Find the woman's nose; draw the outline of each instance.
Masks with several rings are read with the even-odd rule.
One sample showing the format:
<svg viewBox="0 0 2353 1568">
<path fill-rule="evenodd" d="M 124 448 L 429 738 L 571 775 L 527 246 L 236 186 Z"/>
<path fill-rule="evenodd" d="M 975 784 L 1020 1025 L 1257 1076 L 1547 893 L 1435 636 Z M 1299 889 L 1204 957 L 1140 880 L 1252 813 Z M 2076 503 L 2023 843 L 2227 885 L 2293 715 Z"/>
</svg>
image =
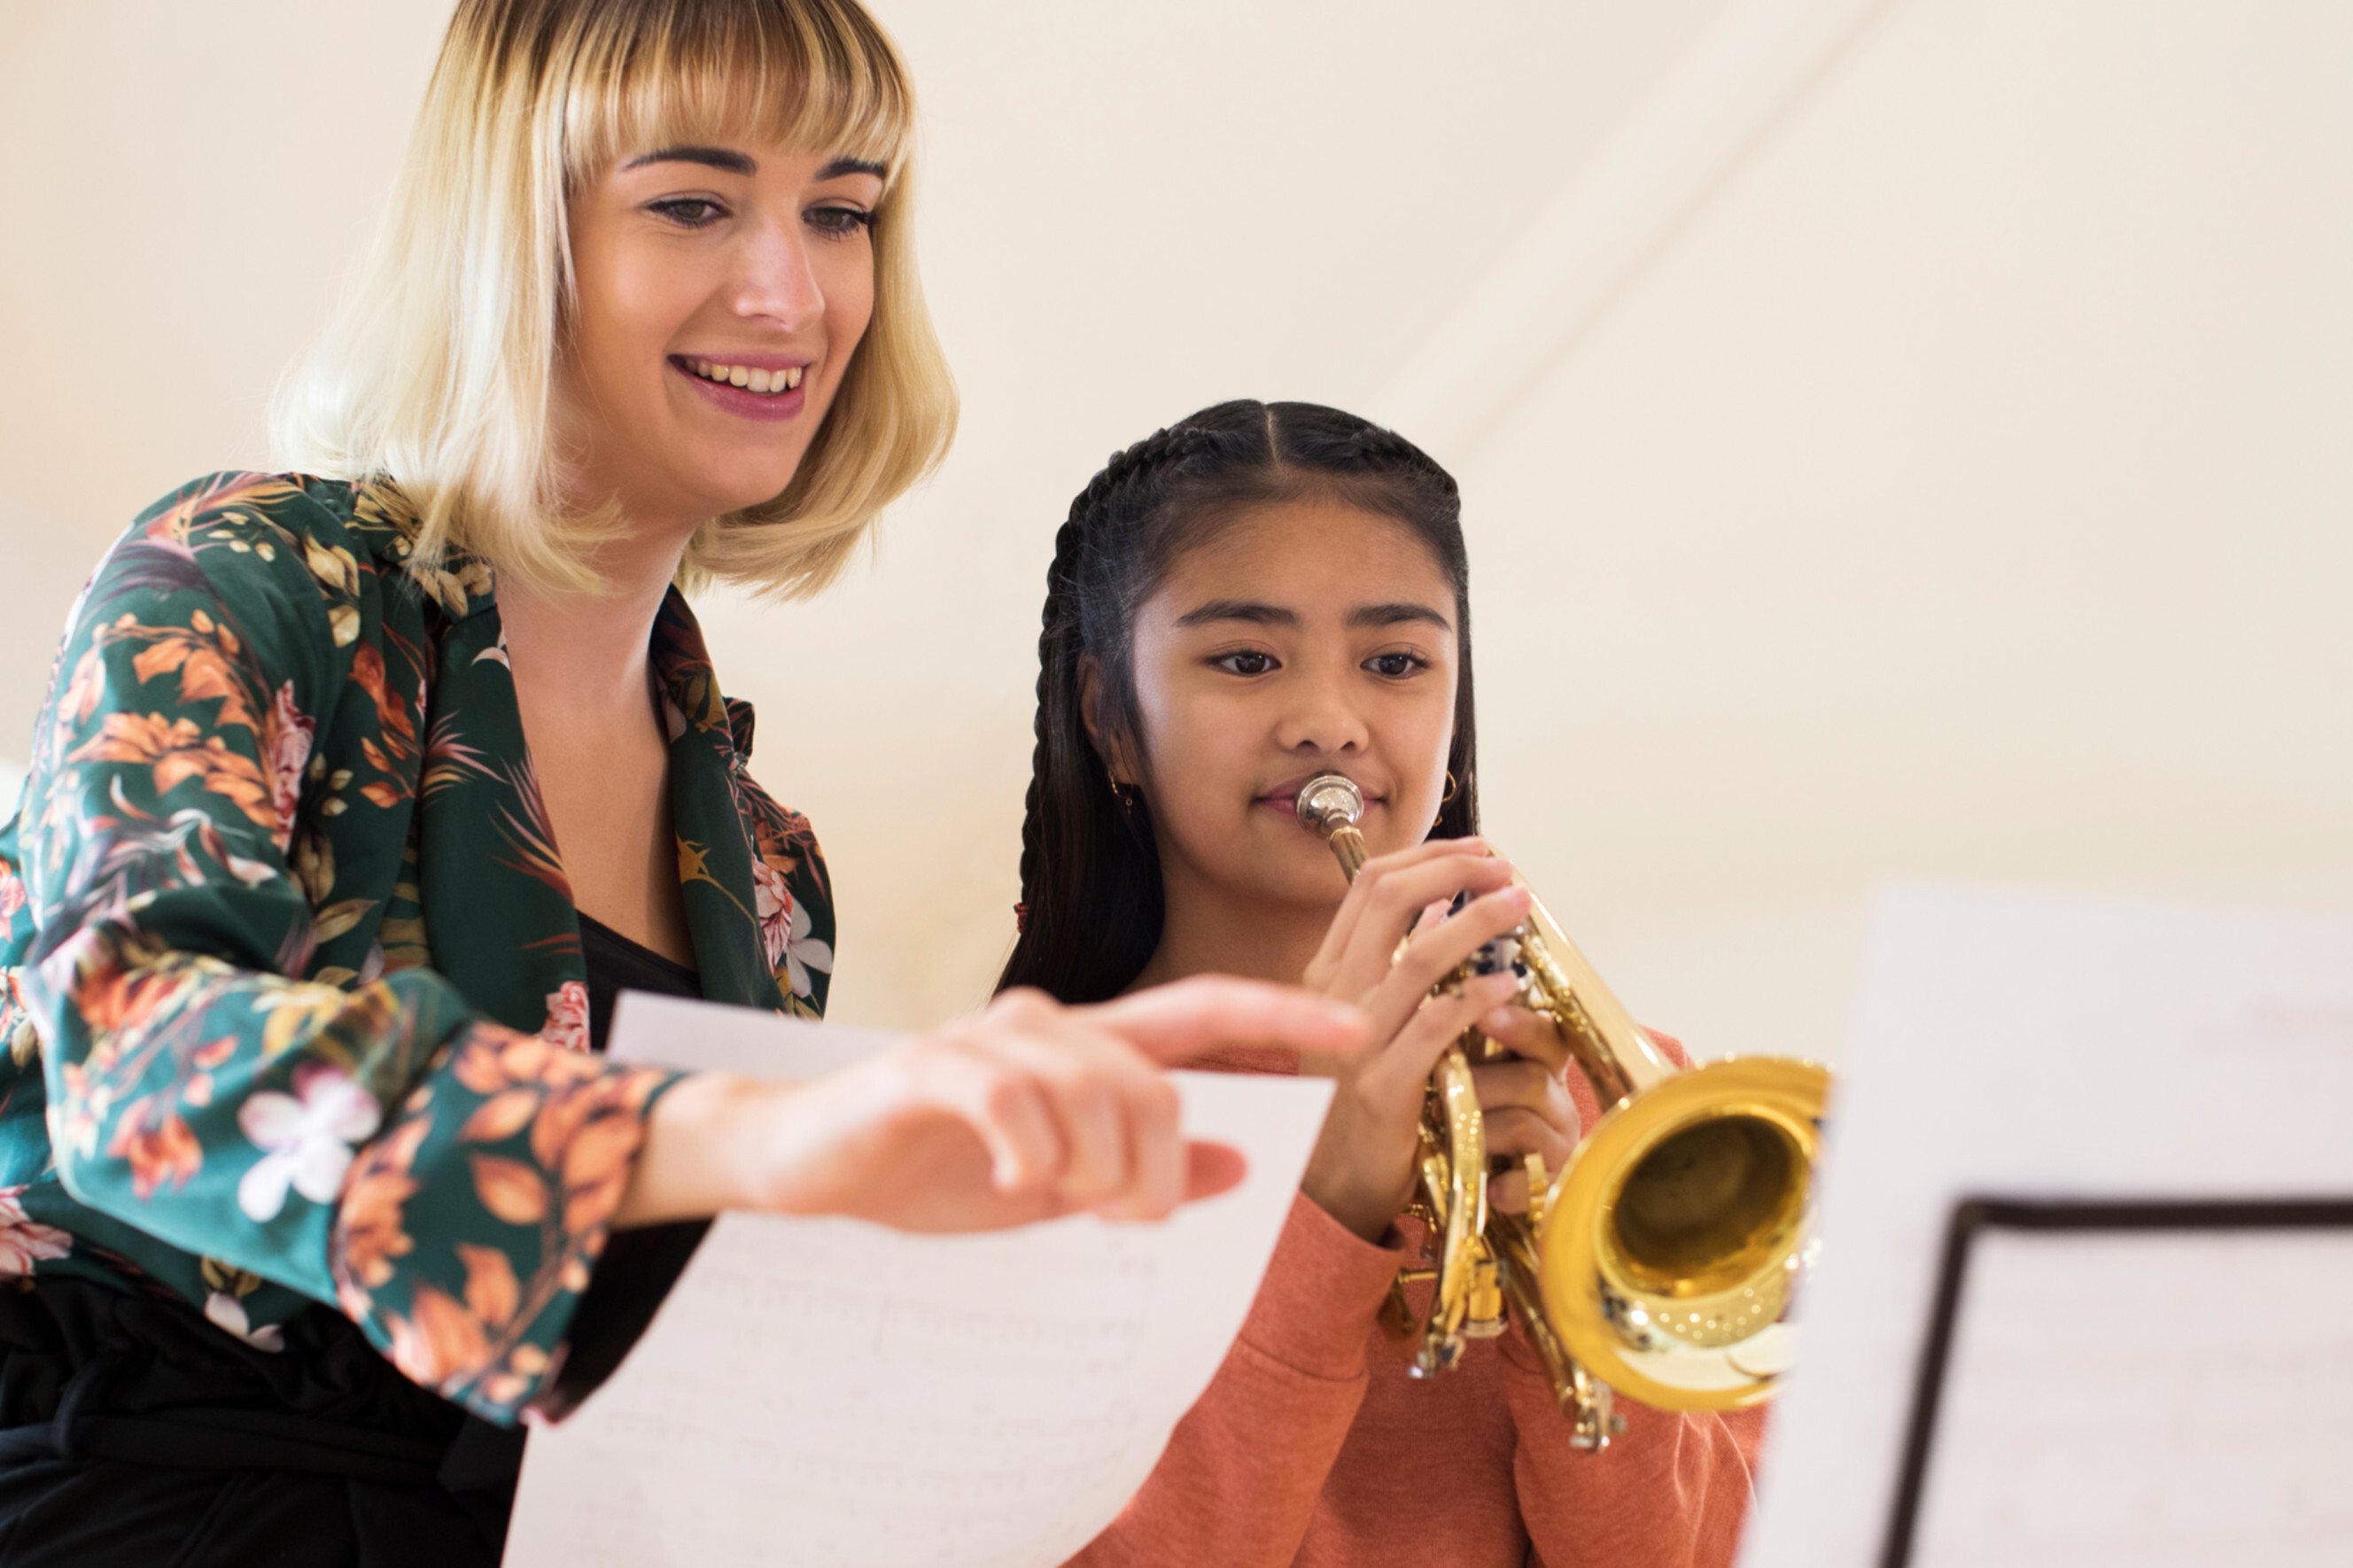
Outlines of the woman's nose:
<svg viewBox="0 0 2353 1568">
<path fill-rule="evenodd" d="M 770 320 L 788 331 L 803 331 L 822 318 L 827 303 L 805 242 L 795 226 L 788 229 L 779 226 L 764 226 L 748 235 L 740 254 L 736 278 L 733 282 L 731 306 L 738 316 Z"/>
</svg>

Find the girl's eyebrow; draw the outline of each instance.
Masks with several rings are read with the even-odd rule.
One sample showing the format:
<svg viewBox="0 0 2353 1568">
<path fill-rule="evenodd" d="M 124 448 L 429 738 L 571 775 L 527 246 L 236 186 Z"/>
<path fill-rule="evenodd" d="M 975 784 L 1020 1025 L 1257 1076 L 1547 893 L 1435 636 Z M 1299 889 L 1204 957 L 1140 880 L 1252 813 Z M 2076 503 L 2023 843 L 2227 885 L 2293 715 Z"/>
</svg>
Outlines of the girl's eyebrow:
<svg viewBox="0 0 2353 1568">
<path fill-rule="evenodd" d="M 1210 600 L 1180 616 L 1176 624 L 1181 628 L 1230 621 L 1296 628 L 1302 618 L 1292 609 L 1262 602 L 1234 599 Z M 1451 622 L 1439 610 L 1413 602 L 1389 602 L 1358 606 L 1348 614 L 1346 625 L 1352 628 L 1377 627 L 1413 623 L 1428 624 L 1445 631 L 1452 631 Z"/>
<path fill-rule="evenodd" d="M 1300 625 L 1300 617 L 1295 611 L 1265 603 L 1235 599 L 1219 599 L 1207 602 L 1179 617 L 1176 624 L 1181 628 L 1228 621 L 1295 627 Z"/>
<path fill-rule="evenodd" d="M 1395 602 L 1359 606 L 1352 611 L 1346 620 L 1350 627 L 1384 626 L 1410 623 L 1427 623 L 1441 630 L 1452 631 L 1451 624 L 1445 616 L 1430 606 L 1409 602 Z"/>
</svg>

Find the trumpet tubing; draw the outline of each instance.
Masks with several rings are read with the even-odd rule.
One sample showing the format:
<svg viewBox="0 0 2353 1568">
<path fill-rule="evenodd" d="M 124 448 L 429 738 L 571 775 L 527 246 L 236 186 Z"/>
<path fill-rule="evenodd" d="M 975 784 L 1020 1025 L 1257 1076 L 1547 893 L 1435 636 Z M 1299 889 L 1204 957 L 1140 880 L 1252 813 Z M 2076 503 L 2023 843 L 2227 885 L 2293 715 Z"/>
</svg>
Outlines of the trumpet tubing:
<svg viewBox="0 0 2353 1568">
<path fill-rule="evenodd" d="M 1809 1203 L 1830 1079 L 1820 1065 L 1784 1058 L 1730 1058 L 1683 1070 L 1643 1032 L 1539 901 L 1514 936 L 1489 947 L 1440 987 L 1501 966 L 1520 976 L 1519 1004 L 1550 1019 L 1605 1112 L 1544 1193 L 1532 1189 L 1527 1217 L 1486 1212 L 1486 1156 L 1474 1095 L 1464 1116 L 1471 1055 L 1489 1049 L 1474 1033 L 1449 1049 L 1425 1103 L 1421 1174 L 1414 1208 L 1438 1241 L 1432 1311 L 1419 1328 L 1416 1369 L 1426 1373 L 1451 1366 L 1464 1337 L 1500 1330 L 1499 1311 L 1480 1315 L 1480 1301 L 1505 1302 L 1548 1372 L 1577 1447 L 1601 1449 L 1621 1423 L 1609 1411 L 1612 1387 L 1662 1409 L 1731 1409 L 1766 1401 L 1794 1358 L 1796 1327 L 1786 1321 L 1797 1281 L 1812 1259 Z M 1366 862 L 1361 792 L 1342 774 L 1323 774 L 1302 787 L 1294 807 L 1302 823 L 1324 836 L 1351 881 Z M 1404 1297 L 1394 1291 L 1387 1319 L 1396 1321 Z"/>
</svg>

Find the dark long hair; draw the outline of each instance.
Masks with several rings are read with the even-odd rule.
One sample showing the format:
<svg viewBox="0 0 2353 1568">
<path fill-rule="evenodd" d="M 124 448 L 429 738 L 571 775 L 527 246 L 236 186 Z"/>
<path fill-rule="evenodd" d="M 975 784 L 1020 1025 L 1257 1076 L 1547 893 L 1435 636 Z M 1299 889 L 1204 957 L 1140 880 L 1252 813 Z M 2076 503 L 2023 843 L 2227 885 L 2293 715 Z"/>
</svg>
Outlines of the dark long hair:
<svg viewBox="0 0 2353 1568">
<path fill-rule="evenodd" d="M 1465 552 L 1457 485 L 1442 468 L 1401 436 L 1322 405 L 1238 400 L 1200 411 L 1118 453 L 1076 498 L 1058 534 L 1042 619 L 1035 750 L 1023 833 L 1020 932 L 997 987 L 1028 984 L 1071 1003 L 1106 1000 L 1130 984 L 1150 959 L 1163 931 L 1163 885 L 1148 803 L 1136 789 L 1117 793 L 1082 717 L 1082 661 L 1091 655 L 1099 667 L 1098 721 L 1140 756 L 1148 749 L 1138 718 L 1132 652 L 1134 618 L 1180 556 L 1239 517 L 1271 503 L 1328 497 L 1409 528 L 1430 550 L 1453 586 L 1459 648 L 1454 730 L 1447 764 L 1455 784 L 1430 836 L 1459 837 L 1477 832 L 1474 706 Z"/>
</svg>

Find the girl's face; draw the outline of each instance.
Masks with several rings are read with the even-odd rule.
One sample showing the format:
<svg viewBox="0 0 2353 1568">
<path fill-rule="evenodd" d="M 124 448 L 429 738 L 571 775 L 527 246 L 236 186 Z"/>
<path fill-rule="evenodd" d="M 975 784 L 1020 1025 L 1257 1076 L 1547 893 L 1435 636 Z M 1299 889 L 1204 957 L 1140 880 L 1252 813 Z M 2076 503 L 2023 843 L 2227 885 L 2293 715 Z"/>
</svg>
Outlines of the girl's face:
<svg viewBox="0 0 2353 1568">
<path fill-rule="evenodd" d="M 557 370 L 554 409 L 574 501 L 586 509 L 615 499 L 629 519 L 689 522 L 772 500 L 787 486 L 836 395 L 871 317 L 875 292 L 870 224 L 884 186 L 877 166 L 765 145 L 660 147 L 623 158 L 570 201 L 569 234 L 578 289 L 575 320 Z"/>
<path fill-rule="evenodd" d="M 1297 787 L 1319 772 L 1340 771 L 1362 787 L 1367 805 L 1361 829 L 1375 855 L 1408 847 L 1425 838 L 1440 808 L 1453 725 L 1458 653 L 1453 588 L 1433 554 L 1406 525 L 1333 500 L 1278 504 L 1239 522 L 1182 556 L 1135 619 L 1133 658 L 1149 772 L 1115 742 L 1106 750 L 1123 781 L 1140 784 L 1151 806 L 1165 876 L 1196 878 L 1250 898 L 1331 905 L 1345 894 L 1345 879 L 1326 846 L 1294 818 Z M 1092 729 L 1095 708 L 1092 688 L 1085 707 Z"/>
</svg>

